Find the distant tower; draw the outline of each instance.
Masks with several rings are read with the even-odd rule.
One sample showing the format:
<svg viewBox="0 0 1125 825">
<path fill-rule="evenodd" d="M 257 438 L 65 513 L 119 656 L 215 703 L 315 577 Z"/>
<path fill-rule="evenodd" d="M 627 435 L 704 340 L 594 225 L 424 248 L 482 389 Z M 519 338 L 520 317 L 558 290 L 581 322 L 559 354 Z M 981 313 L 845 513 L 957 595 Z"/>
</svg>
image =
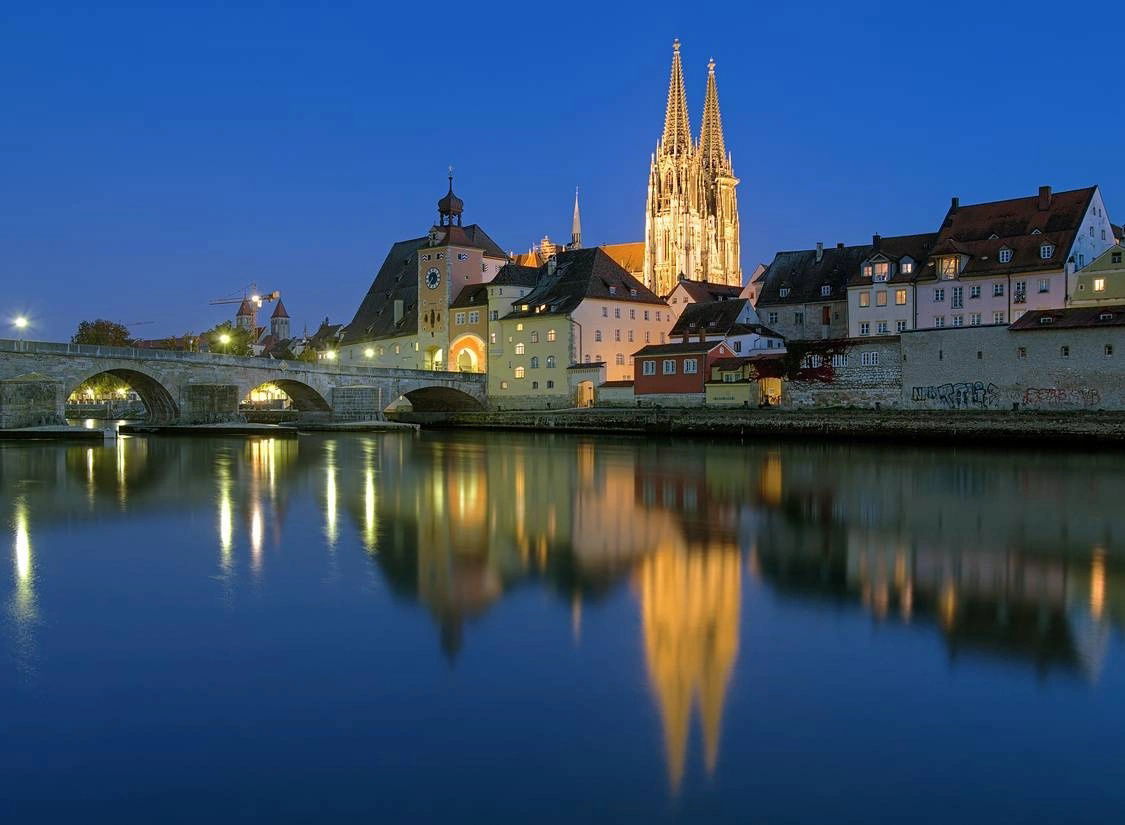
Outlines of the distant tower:
<svg viewBox="0 0 1125 825">
<path fill-rule="evenodd" d="M 439 219 L 439 226 L 453 226 L 455 221 L 457 226 L 461 226 L 463 207 L 463 201 L 454 194 L 452 189 L 453 173 L 453 168 L 449 167 L 448 177 L 449 183 L 448 193 L 438 201 Z"/>
<path fill-rule="evenodd" d="M 574 206 L 573 211 L 571 240 L 566 249 L 581 249 L 581 225 L 578 194 L 578 188 L 576 187 Z"/>
<path fill-rule="evenodd" d="M 679 45 L 677 39 L 673 45 L 673 56 L 663 134 L 651 158 L 646 214 L 643 279 L 646 285 L 659 295 L 668 295 L 681 275 L 692 280 L 741 285 L 738 214 L 734 188 L 739 182 L 733 175 L 730 155 L 726 154 L 714 70 L 714 61 L 710 61 L 702 128 L 699 144 L 693 143 Z"/>
<path fill-rule="evenodd" d="M 244 298 L 235 316 L 235 327 L 239 329 L 244 329 L 253 332 L 255 324 L 256 312 L 252 302 L 248 298 Z"/>
<path fill-rule="evenodd" d="M 276 340 L 288 340 L 290 337 L 290 317 L 284 307 L 283 302 L 279 299 L 276 307 L 271 316 L 270 323 L 271 333 Z"/>
</svg>

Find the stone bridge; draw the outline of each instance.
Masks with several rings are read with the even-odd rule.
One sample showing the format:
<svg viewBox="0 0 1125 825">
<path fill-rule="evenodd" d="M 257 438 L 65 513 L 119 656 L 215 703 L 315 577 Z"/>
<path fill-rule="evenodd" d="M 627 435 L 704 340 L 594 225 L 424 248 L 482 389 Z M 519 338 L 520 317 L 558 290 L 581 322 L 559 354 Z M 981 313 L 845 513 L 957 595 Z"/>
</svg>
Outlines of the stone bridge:
<svg viewBox="0 0 1125 825">
<path fill-rule="evenodd" d="M 200 353 L 0 339 L 0 429 L 63 422 L 66 398 L 84 381 L 106 372 L 128 383 L 143 400 L 152 423 L 210 423 L 238 419 L 240 402 L 256 387 L 269 382 L 283 390 L 303 417 L 326 420 L 362 420 L 377 417 L 398 398 L 404 397 L 419 411 L 484 409 L 486 402 L 486 376 L 481 374 L 438 372 L 345 365 L 334 362 L 312 363 Z"/>
</svg>

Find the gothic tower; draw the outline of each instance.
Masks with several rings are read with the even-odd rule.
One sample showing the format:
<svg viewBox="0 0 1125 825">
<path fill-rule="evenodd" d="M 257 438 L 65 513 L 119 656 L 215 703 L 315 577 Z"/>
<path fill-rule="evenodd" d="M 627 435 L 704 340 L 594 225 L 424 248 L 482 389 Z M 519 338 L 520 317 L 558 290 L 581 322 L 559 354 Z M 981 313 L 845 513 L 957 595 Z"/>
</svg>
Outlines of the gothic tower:
<svg viewBox="0 0 1125 825">
<path fill-rule="evenodd" d="M 645 225 L 644 283 L 661 297 L 671 292 L 680 277 L 741 286 L 738 215 L 735 188 L 739 181 L 733 175 L 731 159 L 725 148 L 714 70 L 714 61 L 710 61 L 701 135 L 698 144 L 693 142 L 678 40 L 673 43 L 673 56 L 663 134 L 651 158 Z"/>
</svg>

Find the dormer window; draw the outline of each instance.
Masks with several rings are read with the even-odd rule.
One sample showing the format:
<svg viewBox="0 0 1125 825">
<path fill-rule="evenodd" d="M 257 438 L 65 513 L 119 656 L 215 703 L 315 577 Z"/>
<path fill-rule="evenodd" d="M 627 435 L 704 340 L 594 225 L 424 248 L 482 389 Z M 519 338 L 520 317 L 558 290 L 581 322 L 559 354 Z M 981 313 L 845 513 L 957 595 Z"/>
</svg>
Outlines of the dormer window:
<svg viewBox="0 0 1125 825">
<path fill-rule="evenodd" d="M 1122 253 L 1118 251 L 1119 252 L 1111 252 L 1111 263 L 1118 264 L 1122 263 Z"/>
<path fill-rule="evenodd" d="M 1010 263 L 1013 257 L 1013 250 L 1009 248 L 1005 247 L 999 250 L 998 258 L 1000 263 Z"/>
<path fill-rule="evenodd" d="M 885 282 L 889 276 L 889 263 L 884 261 L 885 262 L 876 262 L 873 266 L 873 271 L 874 273 L 873 280 L 877 282 Z"/>
<path fill-rule="evenodd" d="M 1054 321 L 1054 317 L 1049 315 L 1041 316 L 1038 322 L 1042 325 L 1052 324 Z"/>
<path fill-rule="evenodd" d="M 1099 321 L 1110 321 L 1114 319 L 1114 313 L 1110 312 L 1103 312 L 1099 314 Z"/>
<path fill-rule="evenodd" d="M 630 288 L 630 296 L 633 297 L 637 297 L 638 293 L 637 289 L 635 288 Z"/>
<path fill-rule="evenodd" d="M 780 298 L 785 298 L 789 296 L 790 292 L 790 288 L 786 287 L 782 287 L 779 291 Z"/>
<path fill-rule="evenodd" d="M 830 296 L 833 288 L 829 285 L 823 285 L 820 290 L 820 294 L 825 297 Z"/>
<path fill-rule="evenodd" d="M 610 295 L 615 295 L 617 290 L 616 287 L 611 285 L 608 289 Z"/>
<path fill-rule="evenodd" d="M 912 274 L 914 270 L 914 264 L 913 260 L 908 259 L 904 259 L 900 264 L 900 268 L 902 273 L 906 275 Z"/>
<path fill-rule="evenodd" d="M 1050 259 L 1054 253 L 1054 245 L 1049 243 L 1043 243 L 1040 247 L 1040 255 L 1041 259 Z"/>
<path fill-rule="evenodd" d="M 1040 235 L 1042 231 L 1037 228 L 1030 233 L 1033 235 Z"/>
<path fill-rule="evenodd" d="M 949 256 L 940 258 L 940 274 L 943 279 L 953 279 L 958 275 L 959 269 L 959 261 L 957 256 Z"/>
<path fill-rule="evenodd" d="M 862 272 L 863 276 L 867 278 L 871 278 L 873 274 L 873 266 L 869 263 L 863 265 Z"/>
</svg>

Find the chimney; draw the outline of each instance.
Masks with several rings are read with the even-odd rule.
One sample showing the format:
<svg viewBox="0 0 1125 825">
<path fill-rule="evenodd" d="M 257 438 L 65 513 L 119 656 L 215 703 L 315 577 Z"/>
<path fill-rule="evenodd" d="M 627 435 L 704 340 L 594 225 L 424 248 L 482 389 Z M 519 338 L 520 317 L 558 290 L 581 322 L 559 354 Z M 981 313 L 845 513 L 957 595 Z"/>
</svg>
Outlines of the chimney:
<svg viewBox="0 0 1125 825">
<path fill-rule="evenodd" d="M 874 233 L 872 237 L 872 245 L 874 250 L 879 250 L 881 241 L 881 237 L 878 233 Z"/>
<path fill-rule="evenodd" d="M 845 248 L 845 244 L 843 242 L 839 242 L 835 245 L 837 249 L 841 250 Z"/>
<path fill-rule="evenodd" d="M 959 208 L 959 197 L 954 196 L 951 199 L 950 213 L 956 213 Z"/>
<path fill-rule="evenodd" d="M 393 306 L 394 322 L 396 325 L 401 322 L 403 315 L 403 309 L 404 307 L 402 299 L 396 299 Z"/>
<path fill-rule="evenodd" d="M 1038 209 L 1041 211 L 1046 211 L 1050 209 L 1052 197 L 1050 186 L 1040 186 L 1038 194 Z"/>
<path fill-rule="evenodd" d="M 823 258 L 823 254 L 824 248 L 823 242 L 816 242 L 816 262 L 821 262 Z"/>
</svg>

